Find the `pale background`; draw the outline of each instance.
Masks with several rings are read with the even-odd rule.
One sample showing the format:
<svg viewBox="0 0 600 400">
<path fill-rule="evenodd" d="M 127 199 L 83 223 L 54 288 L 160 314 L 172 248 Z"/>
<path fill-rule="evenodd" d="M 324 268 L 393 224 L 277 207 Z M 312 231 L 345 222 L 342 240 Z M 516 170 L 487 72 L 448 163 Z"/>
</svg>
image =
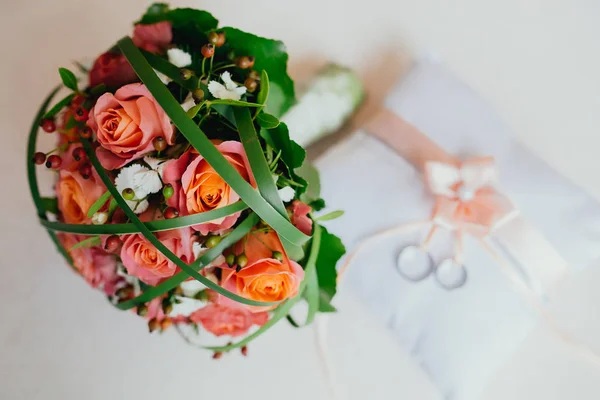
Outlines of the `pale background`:
<svg viewBox="0 0 600 400">
<path fill-rule="evenodd" d="M 312 328 L 296 332 L 283 323 L 251 347 L 248 360 L 233 354 L 218 362 L 210 362 L 208 354 L 186 346 L 173 333 L 162 337 L 145 335 L 143 323 L 129 314 L 116 311 L 65 267 L 42 229 L 37 226 L 25 179 L 25 153 L 26 131 L 42 97 L 57 83 L 57 67 L 84 56 L 95 56 L 131 30 L 130 23 L 139 17 L 148 2 L 135 0 L 75 1 L 1 0 L 0 31 L 3 55 L 0 70 L 2 78 L 0 121 L 4 151 L 0 163 L 2 178 L 2 221 L 0 299 L 0 399 L 151 399 L 200 398 L 221 399 L 327 399 L 326 383 L 314 348 Z M 210 10 L 222 23 L 286 41 L 291 57 L 291 73 L 296 79 L 307 77 L 328 59 L 355 67 L 368 84 L 369 100 L 352 126 L 359 125 L 380 102 L 389 86 L 405 72 L 412 55 L 433 50 L 452 70 L 479 91 L 513 127 L 522 142 L 600 199 L 599 157 L 596 150 L 600 143 L 600 48 L 600 2 L 593 0 L 502 0 L 396 0 L 214 1 L 172 2 Z M 342 399 L 435 399 L 426 381 L 386 335 L 369 324 L 369 318 L 357 312 L 348 296 L 342 300 L 343 312 L 332 320 L 330 340 L 333 379 Z M 596 399 L 600 396 L 600 369 L 573 356 L 541 326 L 491 381 L 483 396 L 483 400 Z M 580 338 L 600 349 L 600 321 L 598 315 L 600 271 L 592 270 L 566 286 L 556 313 Z"/>
</svg>

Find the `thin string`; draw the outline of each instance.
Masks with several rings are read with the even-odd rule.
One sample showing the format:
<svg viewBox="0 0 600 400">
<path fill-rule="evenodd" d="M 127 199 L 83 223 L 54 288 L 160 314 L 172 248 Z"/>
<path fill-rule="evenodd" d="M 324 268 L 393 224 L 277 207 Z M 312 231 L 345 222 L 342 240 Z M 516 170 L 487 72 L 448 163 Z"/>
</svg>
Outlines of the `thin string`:
<svg viewBox="0 0 600 400">
<path fill-rule="evenodd" d="M 484 248 L 494 259 L 501 268 L 501 270 L 509 279 L 529 304 L 531 308 L 541 316 L 552 332 L 565 343 L 571 347 L 574 353 L 589 361 L 597 366 L 600 366 L 600 354 L 565 331 L 560 327 L 555 319 L 532 293 L 530 289 L 516 273 L 509 262 L 497 253 L 485 238 L 478 239 Z"/>
</svg>

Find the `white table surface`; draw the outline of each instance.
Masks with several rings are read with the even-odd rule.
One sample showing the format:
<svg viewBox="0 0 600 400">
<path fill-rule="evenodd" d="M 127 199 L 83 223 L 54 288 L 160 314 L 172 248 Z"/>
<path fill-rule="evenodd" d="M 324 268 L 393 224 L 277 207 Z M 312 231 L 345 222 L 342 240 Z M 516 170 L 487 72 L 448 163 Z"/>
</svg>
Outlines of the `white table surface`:
<svg viewBox="0 0 600 400">
<path fill-rule="evenodd" d="M 225 399 L 328 399 L 326 382 L 314 345 L 313 329 L 295 330 L 282 323 L 250 347 L 251 357 L 232 355 L 213 363 L 208 354 L 187 346 L 174 334 L 148 336 L 142 322 L 130 314 L 116 311 L 64 266 L 44 231 L 37 224 L 25 177 L 26 132 L 40 100 L 57 81 L 57 67 L 85 56 L 97 55 L 126 33 L 148 3 L 142 0 L 3 1 L 0 21 L 3 56 L 0 71 L 3 78 L 0 117 L 4 153 L 0 163 L 3 184 L 0 298 L 0 398 L 9 400 L 58 399 L 157 399 L 196 398 Z M 599 158 L 597 154 L 600 132 L 600 53 L 598 48 L 600 3 L 593 0 L 505 0 L 501 2 L 488 0 L 385 0 L 219 1 L 173 2 L 210 10 L 224 23 L 286 41 L 291 55 L 291 74 L 298 79 L 308 76 L 328 59 L 356 67 L 368 84 L 369 99 L 354 123 L 359 125 L 381 101 L 390 85 L 404 73 L 412 55 L 433 49 L 457 73 L 492 103 L 516 131 L 520 139 L 567 176 L 573 178 L 600 199 Z M 333 318 L 329 335 L 332 378 L 341 399 L 435 399 L 426 379 L 393 344 L 391 338 L 371 324 L 346 293 L 340 301 L 342 312 Z M 596 399 L 600 396 L 600 369 L 572 355 L 541 325 L 487 386 L 483 400 Z M 600 321 L 598 317 L 600 270 L 594 269 L 566 284 L 555 310 L 561 321 L 582 339 L 600 349 Z"/>
</svg>

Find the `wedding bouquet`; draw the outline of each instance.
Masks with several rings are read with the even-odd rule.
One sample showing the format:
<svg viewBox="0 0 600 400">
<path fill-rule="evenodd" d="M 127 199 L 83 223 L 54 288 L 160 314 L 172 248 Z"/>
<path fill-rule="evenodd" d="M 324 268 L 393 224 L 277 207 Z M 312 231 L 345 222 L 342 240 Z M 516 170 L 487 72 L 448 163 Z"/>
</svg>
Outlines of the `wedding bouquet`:
<svg viewBox="0 0 600 400">
<path fill-rule="evenodd" d="M 286 316 L 297 326 L 288 313 L 301 298 L 309 304 L 305 324 L 311 323 L 316 313 L 335 311 L 330 302 L 336 291 L 336 263 L 345 251 L 342 242 L 318 223 L 341 215 L 341 211 L 314 217 L 326 205 L 320 197 L 318 172 L 305 162 L 305 150 L 291 139 L 287 127 L 279 119 L 294 103 L 294 83 L 287 74 L 287 55 L 281 42 L 263 38 L 232 28 L 217 28 L 217 20 L 207 12 L 191 9 L 171 9 L 165 4 L 153 4 L 136 24 L 132 37 L 122 38 L 114 47 L 97 58 L 89 70 L 79 64 L 89 83 L 64 67 L 58 71 L 68 95 L 48 108 L 61 86 L 54 90 L 41 107 L 31 130 L 28 151 L 29 183 L 40 220 L 69 264 L 93 287 L 102 290 L 119 310 L 133 310 L 147 321 L 150 332 L 185 326 L 217 336 L 244 337 L 236 343 L 207 347 L 217 355 L 244 346 Z M 55 197 L 41 197 L 38 187 L 35 164 L 56 171 Z M 38 129 L 57 136 L 57 148 L 48 152 L 35 152 Z"/>
</svg>

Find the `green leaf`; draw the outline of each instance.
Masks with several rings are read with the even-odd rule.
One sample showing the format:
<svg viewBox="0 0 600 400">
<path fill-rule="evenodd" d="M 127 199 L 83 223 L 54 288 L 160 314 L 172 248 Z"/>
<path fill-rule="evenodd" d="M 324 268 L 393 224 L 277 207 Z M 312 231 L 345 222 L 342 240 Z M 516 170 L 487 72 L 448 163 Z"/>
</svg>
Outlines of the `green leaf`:
<svg viewBox="0 0 600 400">
<path fill-rule="evenodd" d="M 93 215 L 100 210 L 109 199 L 111 196 L 110 190 L 109 192 L 108 190 L 103 194 L 92 204 L 88 210 L 87 215 L 88 218 L 92 218 Z"/>
<path fill-rule="evenodd" d="M 68 250 L 69 252 L 76 249 L 81 248 L 90 248 L 95 247 L 101 245 L 102 242 L 100 236 L 94 236 L 86 239 L 78 243 L 73 246 Z"/>
<path fill-rule="evenodd" d="M 319 211 L 325 208 L 326 206 L 325 200 L 321 198 L 320 198 L 307 203 L 313 210 L 314 211 Z"/>
<path fill-rule="evenodd" d="M 201 102 L 203 103 L 198 104 L 191 108 L 186 112 L 189 118 L 194 118 L 205 104 L 205 102 Z"/>
<path fill-rule="evenodd" d="M 320 175 L 318 171 L 314 165 L 306 160 L 300 167 L 295 170 L 295 173 L 302 178 L 307 182 L 307 186 L 305 192 L 301 194 L 300 199 L 303 203 L 309 204 L 319 199 L 320 199 L 321 186 L 320 181 Z"/>
<path fill-rule="evenodd" d="M 267 143 L 276 151 L 281 151 L 282 154 L 281 158 L 288 167 L 293 170 L 299 167 L 303 164 L 306 155 L 306 151 L 294 141 L 290 139 L 288 128 L 285 123 L 280 123 L 276 128 L 270 129 L 261 129 L 260 134 Z"/>
<path fill-rule="evenodd" d="M 60 67 L 62 68 L 59 68 L 59 73 L 63 83 L 65 87 L 66 87 L 74 91 L 78 91 L 78 88 L 77 79 L 73 72 L 65 68 Z"/>
<path fill-rule="evenodd" d="M 169 10 L 169 4 L 165 3 L 153 3 L 153 4 L 149 6 L 146 12 L 142 18 L 142 19 L 138 22 L 143 23 L 144 19 L 150 19 L 154 17 L 158 17 L 162 15 L 167 13 Z"/>
<path fill-rule="evenodd" d="M 324 215 L 318 217 L 314 219 L 315 222 L 319 222 L 333 220 L 338 218 L 344 215 L 344 211 L 342 210 L 336 210 Z"/>
<path fill-rule="evenodd" d="M 316 268 L 321 245 L 323 245 L 322 238 L 322 230 L 321 226 L 316 224 L 314 230 L 311 247 L 311 252 L 307 261 L 305 269 L 305 278 L 307 285 L 305 295 L 308 305 L 308 311 L 305 325 L 309 325 L 313 321 L 316 314 L 319 309 L 320 297 L 320 285 Z"/>
<path fill-rule="evenodd" d="M 316 262 L 316 268 L 320 293 L 320 307 L 319 311 L 326 312 L 331 309 L 330 302 L 336 293 L 337 277 L 336 265 L 346 251 L 345 247 L 340 238 L 330 233 L 322 226 L 320 250 Z"/>
<path fill-rule="evenodd" d="M 68 95 L 57 103 L 48 111 L 44 114 L 42 118 L 44 119 L 48 119 L 53 117 L 65 107 L 69 105 L 74 97 L 75 97 L 75 94 L 72 94 Z"/>
<path fill-rule="evenodd" d="M 42 197 L 41 199 L 43 206 L 46 211 L 56 215 L 59 215 L 58 202 L 57 198 Z"/>
<path fill-rule="evenodd" d="M 230 99 L 216 99 L 208 101 L 211 105 L 215 104 L 215 105 L 219 104 L 224 105 L 238 106 L 251 107 L 259 107 L 262 105 L 255 103 L 253 103 L 242 101 Z"/>
<path fill-rule="evenodd" d="M 268 129 L 273 129 L 278 127 L 280 123 L 279 119 L 272 115 L 262 112 L 257 115 L 256 119 L 261 128 Z"/>
<path fill-rule="evenodd" d="M 254 56 L 255 60 L 254 69 L 268 73 L 269 88 L 268 98 L 266 102 L 266 110 L 271 114 L 279 118 L 295 103 L 295 97 L 294 84 L 287 72 L 287 65 L 288 57 L 284 44 L 280 41 L 264 38 L 230 27 L 222 28 L 226 35 L 227 43 L 234 52 L 236 56 Z"/>
<path fill-rule="evenodd" d="M 261 72 L 260 88 L 259 92 L 257 96 L 257 102 L 262 105 L 266 105 L 267 100 L 268 100 L 270 88 L 269 79 L 267 71 L 263 69 Z"/>
<path fill-rule="evenodd" d="M 102 84 L 99 84 L 90 89 L 90 93 L 95 96 L 99 96 L 104 93 L 107 92 L 107 88 L 105 84 L 104 83 L 100 83 Z"/>
</svg>

